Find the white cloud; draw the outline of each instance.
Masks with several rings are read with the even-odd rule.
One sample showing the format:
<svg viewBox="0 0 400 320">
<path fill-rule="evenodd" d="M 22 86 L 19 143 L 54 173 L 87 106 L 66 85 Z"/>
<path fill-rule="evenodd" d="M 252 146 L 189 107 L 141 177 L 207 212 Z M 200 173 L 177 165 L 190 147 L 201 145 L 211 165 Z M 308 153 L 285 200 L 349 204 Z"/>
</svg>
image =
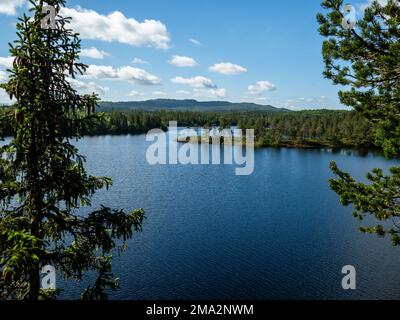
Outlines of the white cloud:
<svg viewBox="0 0 400 320">
<path fill-rule="evenodd" d="M 6 72 L 2 71 L 0 71 L 0 83 L 4 83 L 8 81 L 8 76 Z"/>
<path fill-rule="evenodd" d="M 110 54 L 102 50 L 100 50 L 94 47 L 93 47 L 86 49 L 82 49 L 81 54 L 82 57 L 86 57 L 94 59 L 104 59 L 105 57 L 110 55 Z"/>
<path fill-rule="evenodd" d="M 136 57 L 132 60 L 132 64 L 149 64 L 148 62 Z"/>
<path fill-rule="evenodd" d="M 130 66 L 126 66 L 119 69 L 118 68 L 117 75 L 119 79 L 124 80 L 131 81 L 133 82 L 144 85 L 157 85 L 161 84 L 161 81 L 157 76 L 153 75 L 142 69 L 129 67 Z"/>
<path fill-rule="evenodd" d="M 178 67 L 195 67 L 197 66 L 197 62 L 192 58 L 185 56 L 180 56 L 176 55 L 172 57 L 172 58 L 169 62 L 169 63 Z"/>
<path fill-rule="evenodd" d="M 21 7 L 25 2 L 25 0 L 0 0 L 0 13 L 6 14 L 9 15 L 15 15 L 16 13 L 17 8 Z"/>
<path fill-rule="evenodd" d="M 161 80 L 157 76 L 153 75 L 142 69 L 126 66 L 116 69 L 111 66 L 106 66 L 90 65 L 83 77 L 87 78 L 106 80 L 121 80 L 128 81 L 139 84 L 144 85 L 157 85 L 161 84 Z"/>
<path fill-rule="evenodd" d="M 199 41 L 193 38 L 190 38 L 189 41 L 194 44 L 198 46 L 202 46 L 203 44 Z"/>
<path fill-rule="evenodd" d="M 223 63 L 219 63 L 212 66 L 208 69 L 212 72 L 215 72 L 220 73 L 226 75 L 233 75 L 237 74 L 246 73 L 248 70 L 245 68 L 241 66 L 227 62 Z"/>
<path fill-rule="evenodd" d="M 11 100 L 10 100 L 9 96 L 6 92 L 5 90 L 0 88 L 0 103 L 5 104 L 9 104 L 13 101 Z"/>
<path fill-rule="evenodd" d="M 216 87 L 211 79 L 202 76 L 199 76 L 191 78 L 176 77 L 172 79 L 171 80 L 172 83 L 179 84 L 188 85 L 194 88 L 206 88 L 215 89 Z"/>
<path fill-rule="evenodd" d="M 156 96 L 166 96 L 167 94 L 165 92 L 161 91 L 156 91 L 151 93 L 153 94 L 151 95 Z"/>
<path fill-rule="evenodd" d="M 14 60 L 14 57 L 8 56 L 10 57 L 0 57 L 0 66 L 1 66 L 8 68 L 12 68 Z"/>
<path fill-rule="evenodd" d="M 93 82 L 86 83 L 82 81 L 75 79 L 71 78 L 67 78 L 68 81 L 75 90 L 82 94 L 97 93 L 103 95 L 108 91 L 109 91 L 109 88 L 100 86 Z"/>
<path fill-rule="evenodd" d="M 276 89 L 276 86 L 268 81 L 258 81 L 257 83 L 248 87 L 248 93 L 254 95 L 258 95 L 264 92 L 273 91 Z"/>
<path fill-rule="evenodd" d="M 171 80 L 172 83 L 179 84 L 187 85 L 193 88 L 193 96 L 197 98 L 226 98 L 226 89 L 222 88 L 218 88 L 211 79 L 201 76 L 196 77 L 190 78 L 176 77 Z M 176 92 L 179 94 L 183 94 L 187 95 L 191 93 L 190 92 L 183 90 Z"/>
<path fill-rule="evenodd" d="M 129 94 L 128 92 L 128 96 L 131 97 L 144 96 L 144 94 L 136 91 L 134 90 L 132 90 Z"/>
<path fill-rule="evenodd" d="M 100 14 L 93 10 L 89 10 L 79 7 L 75 8 L 62 8 L 61 15 L 72 18 L 71 27 L 74 31 L 79 32 L 82 39 L 100 40 L 110 42 L 117 42 L 127 44 L 138 47 L 145 46 L 154 47 L 160 49 L 169 49 L 170 36 L 165 25 L 161 21 L 147 19 L 142 22 L 139 22 L 133 18 L 128 18 L 118 11 L 113 12 L 107 15 Z"/>
<path fill-rule="evenodd" d="M 197 98 L 225 98 L 226 96 L 226 89 L 222 88 L 208 89 L 199 89 L 195 88 L 194 91 L 194 96 Z"/>
</svg>

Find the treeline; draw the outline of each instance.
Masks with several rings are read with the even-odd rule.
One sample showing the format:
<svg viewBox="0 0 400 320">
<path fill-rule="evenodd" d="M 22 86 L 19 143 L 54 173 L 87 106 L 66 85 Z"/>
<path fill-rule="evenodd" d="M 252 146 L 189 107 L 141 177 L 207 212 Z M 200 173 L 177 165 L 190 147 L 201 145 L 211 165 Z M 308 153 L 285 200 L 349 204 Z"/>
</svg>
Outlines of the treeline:
<svg viewBox="0 0 400 320">
<path fill-rule="evenodd" d="M 130 111 L 114 111 L 105 113 L 104 120 L 98 123 L 90 130 L 89 135 L 109 135 L 142 134 L 156 128 L 166 130 L 170 121 L 177 121 L 179 126 L 186 127 L 219 127 L 223 128 L 234 126 L 244 129 L 255 129 L 256 143 L 258 147 L 273 146 L 316 147 L 374 147 L 371 125 L 362 117 L 353 112 L 323 110 L 273 113 L 259 112 L 200 112 L 178 111 L 154 111 L 150 112 L 137 110 Z M 4 116 L 6 109 L 0 107 L 0 131 L 5 135 L 12 135 L 13 120 Z"/>
<path fill-rule="evenodd" d="M 14 119 L 9 115 L 12 114 L 11 108 L 4 106 L 0 106 L 0 138 L 5 136 L 9 136 L 13 135 L 13 128 L 15 124 L 15 119 Z"/>
<path fill-rule="evenodd" d="M 316 110 L 314 111 L 306 111 L 286 113 L 280 113 L 269 115 L 259 115 L 259 117 L 250 117 L 239 120 L 239 128 L 254 128 L 256 137 L 257 145 L 261 147 L 266 146 L 282 146 L 305 147 L 333 147 L 368 148 L 375 147 L 372 127 L 370 123 L 358 114 L 353 112 L 343 111 Z"/>
<path fill-rule="evenodd" d="M 113 135 L 126 134 L 141 134 L 155 128 L 167 129 L 170 121 L 177 121 L 179 126 L 186 127 L 219 127 L 223 128 L 234 126 L 244 129 L 255 129 L 256 143 L 258 147 L 275 146 L 314 147 L 373 147 L 373 136 L 370 125 L 364 118 L 353 112 L 321 110 L 309 111 L 275 113 L 255 112 L 213 112 L 157 111 L 149 112 L 137 111 L 115 111 L 106 114 L 105 120 L 92 130 L 91 135 L 100 135 L 109 134 Z"/>
</svg>

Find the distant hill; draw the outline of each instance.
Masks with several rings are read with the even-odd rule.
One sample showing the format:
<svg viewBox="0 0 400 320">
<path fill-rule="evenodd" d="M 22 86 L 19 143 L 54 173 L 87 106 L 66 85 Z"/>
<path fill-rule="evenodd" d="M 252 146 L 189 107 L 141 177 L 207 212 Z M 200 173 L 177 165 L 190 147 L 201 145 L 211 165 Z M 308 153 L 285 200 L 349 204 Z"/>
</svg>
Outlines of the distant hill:
<svg viewBox="0 0 400 320">
<path fill-rule="evenodd" d="M 275 112 L 280 112 L 291 111 L 287 109 L 278 108 L 268 105 L 262 105 L 251 103 L 234 103 L 223 101 L 217 101 L 201 102 L 194 100 L 184 100 L 162 99 L 156 99 L 154 100 L 122 102 L 107 102 L 105 101 L 100 103 L 100 111 L 123 110 L 133 110 L 154 111 L 158 110 L 181 111 L 215 112 L 218 111 L 246 111 Z"/>
</svg>

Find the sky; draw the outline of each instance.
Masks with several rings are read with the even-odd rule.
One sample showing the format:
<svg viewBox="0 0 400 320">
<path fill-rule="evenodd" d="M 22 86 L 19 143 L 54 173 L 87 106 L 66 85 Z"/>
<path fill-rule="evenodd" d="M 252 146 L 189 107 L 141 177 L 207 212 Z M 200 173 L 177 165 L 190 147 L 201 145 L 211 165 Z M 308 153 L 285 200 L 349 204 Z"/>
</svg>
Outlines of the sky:
<svg viewBox="0 0 400 320">
<path fill-rule="evenodd" d="M 324 108 L 331 109 L 345 109 L 338 100 L 337 93 L 340 88 L 321 75 L 324 67 L 321 52 L 323 38 L 319 35 L 316 14 L 323 11 L 318 0 L 299 1 L 295 0 L 213 0 L 133 0 L 70 0 L 61 14 L 73 17 L 71 27 L 82 35 L 82 48 L 81 61 L 89 66 L 85 74 L 70 82 L 81 93 L 97 92 L 104 101 L 134 101 L 160 98 L 171 99 L 221 100 L 235 102 L 252 102 L 295 110 Z M 7 75 L 6 69 L 12 61 L 9 56 L 8 43 L 15 39 L 15 24 L 19 15 L 27 11 L 27 0 L 0 0 L 0 20 L 2 28 L 0 35 L 0 81 L 6 81 Z M 368 0 L 348 1 L 361 10 Z M 9 102 L 5 91 L 0 91 L 0 103 Z"/>
</svg>

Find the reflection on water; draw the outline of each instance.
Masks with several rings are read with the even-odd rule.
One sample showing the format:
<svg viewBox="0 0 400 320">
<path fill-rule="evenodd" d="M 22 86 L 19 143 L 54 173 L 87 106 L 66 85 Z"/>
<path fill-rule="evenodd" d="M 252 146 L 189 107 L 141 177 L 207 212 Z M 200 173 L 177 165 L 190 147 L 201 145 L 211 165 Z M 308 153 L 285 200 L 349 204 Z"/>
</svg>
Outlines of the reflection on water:
<svg viewBox="0 0 400 320">
<path fill-rule="evenodd" d="M 360 153 L 356 151 L 278 149 L 260 149 L 255 151 L 255 172 L 250 176 L 240 177 L 233 174 L 233 167 L 229 165 L 179 165 L 149 166 L 145 156 L 148 145 L 144 136 L 90 137 L 78 143 L 81 153 L 88 157 L 87 169 L 93 175 L 108 175 L 114 179 L 114 185 L 109 192 L 99 192 L 93 199 L 93 206 L 104 205 L 126 209 L 145 207 L 147 216 L 143 233 L 135 235 L 129 243 L 129 250 L 120 257 L 115 253 L 114 271 L 121 279 L 121 289 L 110 296 L 116 299 L 357 299 L 400 299 L 400 277 L 397 271 L 400 261 L 399 249 L 391 247 L 390 240 L 361 234 L 357 231 L 360 223 L 351 216 L 352 209 L 341 206 L 335 193 L 329 190 L 327 181 L 332 175 L 329 169 L 329 162 L 334 159 L 342 169 L 350 172 L 358 179 L 364 178 L 366 172 L 376 167 L 388 168 L 399 163 L 395 161 L 388 161 L 374 153 Z M 354 265 L 357 271 L 357 291 L 344 291 L 341 286 L 342 268 L 346 265 Z M 79 291 L 87 285 L 90 276 L 80 284 L 57 281 L 64 288 L 63 297 L 70 298 L 79 296 Z"/>
<path fill-rule="evenodd" d="M 375 149 L 368 149 L 364 148 L 354 149 L 345 149 L 338 148 L 334 149 L 321 149 L 322 152 L 330 152 L 334 154 L 341 154 L 347 156 L 355 156 L 359 157 L 364 158 L 368 156 L 374 156 L 379 157 L 379 156 L 383 157 L 383 155 L 382 151 Z"/>
</svg>

